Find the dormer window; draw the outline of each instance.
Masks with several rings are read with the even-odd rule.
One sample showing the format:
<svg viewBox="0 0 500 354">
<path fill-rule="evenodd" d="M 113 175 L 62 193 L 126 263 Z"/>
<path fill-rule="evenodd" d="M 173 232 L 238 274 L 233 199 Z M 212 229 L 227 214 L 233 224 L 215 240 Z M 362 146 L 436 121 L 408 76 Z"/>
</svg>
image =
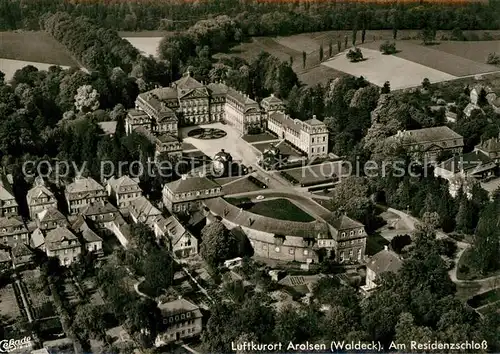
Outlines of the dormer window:
<svg viewBox="0 0 500 354">
<path fill-rule="evenodd" d="M 342 232 L 341 235 L 342 238 L 346 236 L 345 232 Z"/>
<path fill-rule="evenodd" d="M 350 236 L 353 236 L 354 235 L 354 231 L 351 230 L 350 232 Z"/>
<path fill-rule="evenodd" d="M 359 229 L 358 233 L 361 235 L 362 233 L 363 235 L 363 229 Z"/>
</svg>

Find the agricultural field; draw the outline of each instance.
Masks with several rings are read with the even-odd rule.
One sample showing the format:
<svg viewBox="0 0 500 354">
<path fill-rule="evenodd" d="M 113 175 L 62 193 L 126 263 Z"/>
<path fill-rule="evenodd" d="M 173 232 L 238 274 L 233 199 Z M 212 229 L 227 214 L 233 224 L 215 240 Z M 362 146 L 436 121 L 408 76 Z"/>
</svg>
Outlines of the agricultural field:
<svg viewBox="0 0 500 354">
<path fill-rule="evenodd" d="M 78 65 L 63 45 L 59 43 L 48 34 L 41 31 L 29 31 L 25 32 L 0 32 L 0 69 L 5 75 L 6 82 L 11 79 L 16 70 L 20 69 L 28 65 L 32 65 L 36 67 L 40 70 L 45 70 L 54 65 L 58 65 L 64 68 Z"/>
<path fill-rule="evenodd" d="M 420 41 L 396 41 L 396 47 L 398 52 L 391 57 L 401 58 L 426 67 L 432 70 L 436 70 L 456 77 L 468 76 L 485 73 L 499 71 L 500 67 L 485 64 L 488 53 L 477 55 L 477 60 L 467 58 L 464 54 L 467 48 L 481 47 L 484 52 L 488 46 L 492 52 L 495 45 L 498 46 L 499 42 L 495 41 L 483 42 L 442 42 L 436 45 L 426 46 L 422 45 Z M 360 47 L 378 51 L 382 40 L 361 45 Z M 442 45 L 447 51 L 440 50 Z M 438 77 L 436 81 L 444 81 Z M 432 77 L 427 77 L 433 82 Z"/>
<path fill-rule="evenodd" d="M 152 56 L 158 59 L 158 48 L 159 44 L 163 37 L 121 37 L 131 43 L 135 47 L 145 56 Z"/>
<path fill-rule="evenodd" d="M 357 77 L 362 76 L 370 82 L 380 87 L 382 87 L 386 81 L 390 81 L 391 89 L 396 90 L 419 86 L 424 78 L 428 78 L 432 82 L 450 81 L 458 77 L 393 55 L 384 55 L 377 50 L 363 48 L 364 61 L 354 63 L 350 62 L 345 55 L 341 54 L 322 64 Z"/>
</svg>

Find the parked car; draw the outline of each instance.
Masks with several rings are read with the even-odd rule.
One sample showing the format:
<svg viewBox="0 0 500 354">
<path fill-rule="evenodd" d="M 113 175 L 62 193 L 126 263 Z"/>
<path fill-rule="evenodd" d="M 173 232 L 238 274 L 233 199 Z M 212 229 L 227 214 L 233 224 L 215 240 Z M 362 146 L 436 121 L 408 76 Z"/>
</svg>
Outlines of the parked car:
<svg viewBox="0 0 500 354">
<path fill-rule="evenodd" d="M 256 200 L 262 200 L 266 197 L 262 196 L 264 195 L 260 195 L 256 197 Z"/>
</svg>

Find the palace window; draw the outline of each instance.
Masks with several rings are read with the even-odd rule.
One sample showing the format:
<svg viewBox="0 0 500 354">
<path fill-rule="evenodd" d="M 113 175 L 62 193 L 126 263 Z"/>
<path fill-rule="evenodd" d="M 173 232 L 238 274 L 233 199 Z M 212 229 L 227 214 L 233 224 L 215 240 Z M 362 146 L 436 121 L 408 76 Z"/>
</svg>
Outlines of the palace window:
<svg viewBox="0 0 500 354">
<path fill-rule="evenodd" d="M 363 235 L 363 229 L 359 229 L 358 233 L 361 235 L 362 233 Z"/>
<path fill-rule="evenodd" d="M 275 247 L 275 252 L 279 253 L 280 251 L 280 247 Z"/>
<path fill-rule="evenodd" d="M 306 248 L 303 252 L 304 255 L 308 255 L 308 251 Z"/>
<path fill-rule="evenodd" d="M 292 255 L 293 255 L 295 250 L 292 248 L 293 249 L 289 249 L 289 253 Z"/>
<path fill-rule="evenodd" d="M 353 236 L 354 235 L 354 231 L 350 231 L 350 236 Z"/>
<path fill-rule="evenodd" d="M 341 235 L 341 237 L 345 237 L 346 236 L 345 232 L 342 232 Z"/>
</svg>

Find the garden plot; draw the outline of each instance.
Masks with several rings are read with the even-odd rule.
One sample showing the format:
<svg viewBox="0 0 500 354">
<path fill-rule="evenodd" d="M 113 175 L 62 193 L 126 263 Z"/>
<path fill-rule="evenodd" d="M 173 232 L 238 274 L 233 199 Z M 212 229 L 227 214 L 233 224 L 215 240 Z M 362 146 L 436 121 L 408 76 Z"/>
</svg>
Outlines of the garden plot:
<svg viewBox="0 0 500 354">
<path fill-rule="evenodd" d="M 402 89 L 420 86 L 423 79 L 428 78 L 432 83 L 456 79 L 457 77 L 441 71 L 392 55 L 384 55 L 377 50 L 363 48 L 362 51 L 366 60 L 355 63 L 350 62 L 343 53 L 322 64 L 337 70 L 345 72 L 356 77 L 362 76 L 370 82 L 378 86 L 382 87 L 386 81 L 390 81 L 391 89 Z"/>
</svg>

